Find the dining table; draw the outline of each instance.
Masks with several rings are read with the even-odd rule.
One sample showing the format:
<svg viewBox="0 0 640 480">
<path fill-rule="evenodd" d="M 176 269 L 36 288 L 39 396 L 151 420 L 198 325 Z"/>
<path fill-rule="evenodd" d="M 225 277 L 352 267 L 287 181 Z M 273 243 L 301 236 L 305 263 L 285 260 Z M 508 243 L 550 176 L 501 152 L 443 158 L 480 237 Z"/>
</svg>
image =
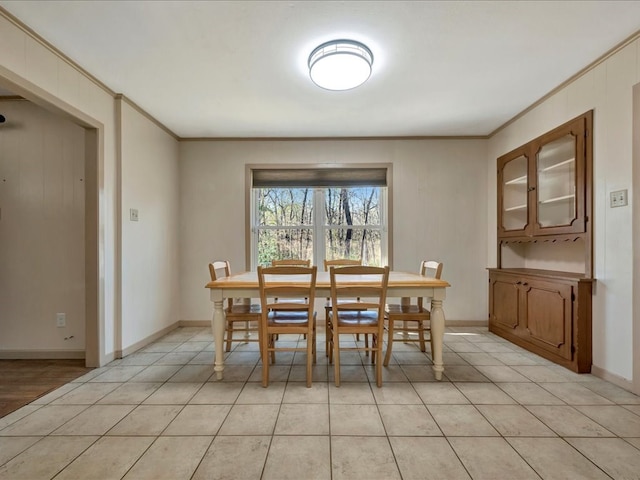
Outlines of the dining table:
<svg viewBox="0 0 640 480">
<path fill-rule="evenodd" d="M 447 281 L 424 276 L 419 274 L 399 271 L 390 271 L 387 290 L 387 298 L 401 298 L 404 303 L 412 297 L 422 297 L 431 299 L 431 310 L 430 331 L 432 338 L 432 366 L 436 380 L 441 380 L 444 367 L 442 354 L 445 328 L 445 317 L 443 305 L 446 295 L 446 288 L 451 287 Z M 210 290 L 210 298 L 214 305 L 212 323 L 215 351 L 214 371 L 218 380 L 223 380 L 224 362 L 224 342 L 225 324 L 224 301 L 228 298 L 259 298 L 260 294 L 256 270 L 234 274 L 209 282 L 204 286 Z M 329 272 L 319 271 L 317 275 L 315 293 L 317 298 L 330 298 L 330 279 Z M 366 279 L 354 279 L 354 284 L 366 284 Z"/>
</svg>

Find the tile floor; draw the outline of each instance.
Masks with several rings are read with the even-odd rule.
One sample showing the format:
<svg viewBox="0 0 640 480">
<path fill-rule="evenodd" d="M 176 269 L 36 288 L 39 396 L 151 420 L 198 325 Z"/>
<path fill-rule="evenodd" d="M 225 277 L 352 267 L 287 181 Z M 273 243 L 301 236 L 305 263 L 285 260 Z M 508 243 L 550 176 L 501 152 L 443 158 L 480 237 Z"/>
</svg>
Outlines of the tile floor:
<svg viewBox="0 0 640 480">
<path fill-rule="evenodd" d="M 428 357 L 411 344 L 394 343 L 394 362 L 386 369 L 383 388 L 376 388 L 372 367 L 357 354 L 343 355 L 342 387 L 336 388 L 324 352 L 324 337 L 318 336 L 319 355 L 311 390 L 304 385 L 304 354 L 280 354 L 267 390 L 260 385 L 261 368 L 255 343 L 237 344 L 227 356 L 224 381 L 213 381 L 213 342 L 209 328 L 179 328 L 141 351 L 93 371 L 5 417 L 0 418 L 0 479 L 36 480 L 41 479 L 323 479 L 343 480 L 374 479 L 640 479 L 640 397 L 590 375 L 576 375 L 479 328 L 448 328 L 445 340 L 445 379 L 435 382 Z"/>
</svg>

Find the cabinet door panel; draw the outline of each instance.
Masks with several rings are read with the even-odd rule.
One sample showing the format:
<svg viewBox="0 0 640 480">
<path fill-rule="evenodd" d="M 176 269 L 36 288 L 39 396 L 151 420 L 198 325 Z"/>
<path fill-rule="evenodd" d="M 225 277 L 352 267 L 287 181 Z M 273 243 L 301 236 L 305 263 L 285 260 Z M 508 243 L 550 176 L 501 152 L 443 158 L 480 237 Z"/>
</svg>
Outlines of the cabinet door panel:
<svg viewBox="0 0 640 480">
<path fill-rule="evenodd" d="M 526 315 L 525 326 L 530 341 L 540 347 L 557 354 L 567 359 L 571 359 L 573 303 L 572 298 L 572 288 L 569 284 L 532 281 L 527 281 L 524 285 L 526 300 Z"/>
<path fill-rule="evenodd" d="M 498 168 L 498 183 L 500 190 L 498 197 L 498 228 L 500 236 L 517 236 L 525 234 L 529 229 L 529 194 L 530 190 L 529 183 L 529 158 L 525 149 L 519 149 L 506 156 L 500 158 Z"/>
<path fill-rule="evenodd" d="M 499 277 L 492 279 L 491 290 L 491 322 L 497 326 L 513 330 L 517 328 L 519 324 L 519 292 L 513 278 L 508 277 L 504 278 Z"/>
</svg>

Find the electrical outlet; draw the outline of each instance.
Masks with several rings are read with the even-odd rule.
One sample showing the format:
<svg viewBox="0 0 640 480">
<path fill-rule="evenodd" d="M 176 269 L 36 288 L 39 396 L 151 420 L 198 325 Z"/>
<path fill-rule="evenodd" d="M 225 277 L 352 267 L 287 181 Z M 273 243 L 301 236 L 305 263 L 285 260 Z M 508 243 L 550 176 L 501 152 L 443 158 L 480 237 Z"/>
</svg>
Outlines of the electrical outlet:
<svg viewBox="0 0 640 480">
<path fill-rule="evenodd" d="M 57 313 L 56 316 L 56 326 L 59 327 L 65 327 L 66 325 L 66 314 L 64 313 Z"/>
<path fill-rule="evenodd" d="M 131 208 L 130 211 L 130 221 L 136 221 L 136 223 L 139 219 L 139 214 L 138 209 Z"/>
<path fill-rule="evenodd" d="M 615 207 L 625 206 L 628 204 L 627 195 L 627 189 L 616 191 L 610 193 L 610 205 L 612 208 Z"/>
</svg>

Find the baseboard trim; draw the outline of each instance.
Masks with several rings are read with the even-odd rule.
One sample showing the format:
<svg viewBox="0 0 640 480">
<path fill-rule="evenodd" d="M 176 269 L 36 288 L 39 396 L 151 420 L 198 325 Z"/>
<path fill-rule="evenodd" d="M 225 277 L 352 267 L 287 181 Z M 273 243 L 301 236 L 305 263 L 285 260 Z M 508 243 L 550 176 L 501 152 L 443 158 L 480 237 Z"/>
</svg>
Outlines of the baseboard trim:
<svg viewBox="0 0 640 480">
<path fill-rule="evenodd" d="M 85 359 L 85 350 L 2 350 L 0 353 L 0 359 L 6 360 L 21 359 L 19 360 L 28 359 Z"/>
<path fill-rule="evenodd" d="M 116 358 L 122 358 L 133 353 L 150 344 L 167 334 L 179 327 L 181 322 L 179 321 L 168 326 L 163 328 L 157 332 L 129 346 L 122 350 L 116 350 L 114 353 Z"/>
<path fill-rule="evenodd" d="M 177 323 L 179 327 L 210 327 L 213 325 L 212 324 L 211 320 L 181 320 Z"/>
<path fill-rule="evenodd" d="M 633 382 L 594 365 L 592 365 L 591 370 L 591 374 L 603 380 L 607 381 L 628 391 L 633 393 Z"/>
</svg>

